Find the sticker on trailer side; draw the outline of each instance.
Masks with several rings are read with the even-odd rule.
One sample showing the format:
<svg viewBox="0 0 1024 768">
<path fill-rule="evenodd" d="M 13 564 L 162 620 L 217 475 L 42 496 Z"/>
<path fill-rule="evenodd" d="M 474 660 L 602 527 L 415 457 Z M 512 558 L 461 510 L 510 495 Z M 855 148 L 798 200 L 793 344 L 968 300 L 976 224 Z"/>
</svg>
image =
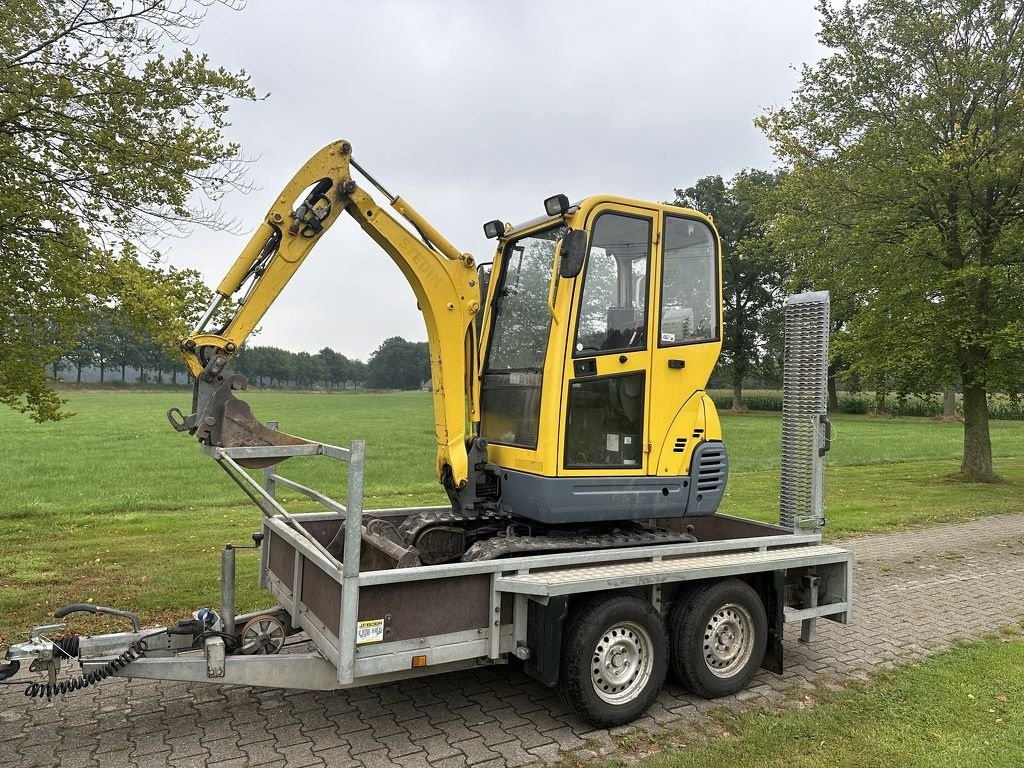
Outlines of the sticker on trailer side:
<svg viewBox="0 0 1024 768">
<path fill-rule="evenodd" d="M 384 618 L 359 621 L 357 627 L 357 644 L 362 644 L 380 642 L 384 640 Z"/>
</svg>

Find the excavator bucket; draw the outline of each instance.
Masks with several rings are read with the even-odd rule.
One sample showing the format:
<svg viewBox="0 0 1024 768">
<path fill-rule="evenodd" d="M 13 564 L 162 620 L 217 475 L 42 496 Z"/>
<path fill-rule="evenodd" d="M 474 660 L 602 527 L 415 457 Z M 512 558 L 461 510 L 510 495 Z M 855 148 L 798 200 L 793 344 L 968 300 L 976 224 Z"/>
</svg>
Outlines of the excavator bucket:
<svg viewBox="0 0 1024 768">
<path fill-rule="evenodd" d="M 220 409 L 220 416 L 217 422 L 211 429 L 211 443 L 223 447 L 290 446 L 308 444 L 310 441 L 285 433 L 269 429 L 255 418 L 248 403 L 235 397 L 229 389 Z M 284 460 L 280 458 L 239 458 L 235 461 L 243 467 L 257 469 L 269 466 Z"/>
<path fill-rule="evenodd" d="M 186 419 L 177 408 L 170 409 L 167 415 L 172 426 L 178 431 L 188 431 L 204 444 L 225 448 L 305 445 L 313 443 L 308 440 L 268 428 L 254 417 L 248 404 L 234 395 L 235 390 L 245 390 L 247 383 L 244 376 L 227 372 L 226 376 L 216 382 L 201 380 L 197 382 L 193 402 L 194 413 Z M 268 467 L 280 462 L 282 457 L 240 458 L 234 460 L 243 467 L 257 469 Z"/>
</svg>

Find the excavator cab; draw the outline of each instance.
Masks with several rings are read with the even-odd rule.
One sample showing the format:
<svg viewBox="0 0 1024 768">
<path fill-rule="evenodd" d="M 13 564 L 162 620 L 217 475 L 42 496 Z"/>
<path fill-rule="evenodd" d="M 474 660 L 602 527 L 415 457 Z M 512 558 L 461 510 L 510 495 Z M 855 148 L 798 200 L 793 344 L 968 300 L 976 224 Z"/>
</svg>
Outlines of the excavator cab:
<svg viewBox="0 0 1024 768">
<path fill-rule="evenodd" d="M 715 407 L 704 389 L 721 349 L 720 248 L 711 220 L 696 211 L 615 197 L 593 197 L 567 207 L 560 215 L 508 229 L 501 235 L 486 301 L 479 370 L 480 436 L 487 440 L 489 462 L 500 468 L 500 504 L 506 511 L 550 524 L 711 514 L 717 508 L 725 487 L 727 460 Z M 582 243 L 579 255 L 567 253 L 569 241 Z"/>
</svg>

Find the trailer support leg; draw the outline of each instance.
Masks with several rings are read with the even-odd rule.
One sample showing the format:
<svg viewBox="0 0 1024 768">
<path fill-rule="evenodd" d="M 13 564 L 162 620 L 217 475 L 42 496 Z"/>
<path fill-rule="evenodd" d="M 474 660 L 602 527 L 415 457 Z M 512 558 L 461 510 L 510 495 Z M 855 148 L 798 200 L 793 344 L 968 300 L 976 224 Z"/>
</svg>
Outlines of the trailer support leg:
<svg viewBox="0 0 1024 768">
<path fill-rule="evenodd" d="M 763 596 L 768 619 L 768 641 L 762 667 L 781 676 L 784 670 L 784 652 L 783 641 L 785 626 L 785 575 L 783 571 L 775 571 L 772 575 L 770 585 L 766 582 Z"/>
<path fill-rule="evenodd" d="M 227 544 L 222 551 L 221 574 L 221 617 L 224 634 L 234 636 L 236 631 L 235 610 L 236 553 L 234 548 L 231 544 Z"/>
<path fill-rule="evenodd" d="M 820 577 L 808 574 L 802 577 L 803 606 L 805 609 L 816 608 L 818 604 L 818 588 Z M 800 641 L 806 644 L 813 643 L 816 639 L 816 618 L 804 619 L 801 623 L 801 634 Z"/>
</svg>

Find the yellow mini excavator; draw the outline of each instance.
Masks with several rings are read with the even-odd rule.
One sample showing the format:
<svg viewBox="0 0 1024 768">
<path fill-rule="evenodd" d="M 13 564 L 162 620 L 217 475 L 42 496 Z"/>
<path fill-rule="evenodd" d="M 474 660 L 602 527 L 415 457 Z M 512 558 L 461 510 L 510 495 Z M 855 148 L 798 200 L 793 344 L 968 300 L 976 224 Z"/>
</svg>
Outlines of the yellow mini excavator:
<svg viewBox="0 0 1024 768">
<path fill-rule="evenodd" d="M 403 199 L 392 195 L 353 160 L 351 144 L 339 140 L 314 155 L 284 188 L 218 289 L 208 311 L 180 347 L 196 383 L 191 414 L 169 410 L 171 424 L 210 445 L 222 447 L 300 444 L 305 440 L 264 428 L 236 394 L 247 382 L 232 370 L 230 361 L 317 242 L 345 212 L 395 261 L 412 287 L 427 326 L 435 416 L 438 476 L 451 502 L 451 510 L 413 515 L 387 536 L 407 551 L 406 561 L 423 564 L 693 540 L 681 525 L 659 526 L 657 520 L 713 514 L 723 496 L 727 475 L 727 457 L 714 404 L 704 389 L 720 352 L 722 333 L 720 244 L 711 220 L 697 211 L 607 195 L 572 203 L 562 194 L 544 200 L 545 215 L 513 227 L 496 219 L 484 225 L 486 235 L 499 241 L 493 264 L 478 266 L 471 255 L 460 252 Z M 219 330 L 209 329 L 223 300 L 238 296 L 235 315 Z M 397 216 L 379 205 L 353 177 L 353 169 L 387 199 Z"/>
</svg>

